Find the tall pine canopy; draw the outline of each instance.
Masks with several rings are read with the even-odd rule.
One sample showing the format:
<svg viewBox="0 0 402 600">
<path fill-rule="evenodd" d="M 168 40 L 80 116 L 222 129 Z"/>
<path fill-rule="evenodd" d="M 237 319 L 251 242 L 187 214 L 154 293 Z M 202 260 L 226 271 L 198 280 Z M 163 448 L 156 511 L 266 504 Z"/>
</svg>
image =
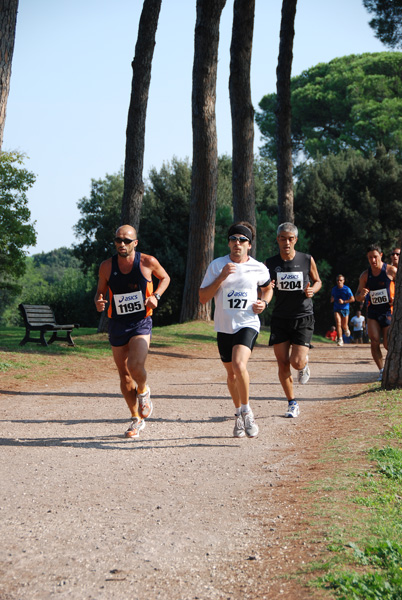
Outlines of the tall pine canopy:
<svg viewBox="0 0 402 600">
<path fill-rule="evenodd" d="M 351 148 L 360 151 L 365 157 L 376 151 L 377 145 L 382 145 L 387 150 L 395 153 L 400 162 L 402 158 L 402 52 L 384 52 L 352 55 L 334 59 L 328 63 L 321 63 L 305 71 L 291 80 L 292 128 L 292 140 L 293 150 L 296 155 L 301 152 L 309 159 Z M 262 150 L 263 154 L 274 159 L 276 154 L 275 118 L 276 94 L 265 95 L 259 105 L 262 111 L 255 117 L 266 142 Z"/>
</svg>

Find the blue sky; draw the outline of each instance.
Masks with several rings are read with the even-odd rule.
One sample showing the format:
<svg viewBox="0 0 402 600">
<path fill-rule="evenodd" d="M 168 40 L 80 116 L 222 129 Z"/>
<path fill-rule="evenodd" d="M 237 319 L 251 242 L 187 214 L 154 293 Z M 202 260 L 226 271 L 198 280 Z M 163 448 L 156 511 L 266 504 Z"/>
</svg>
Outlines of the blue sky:
<svg viewBox="0 0 402 600">
<path fill-rule="evenodd" d="M 29 205 L 38 235 L 37 247 L 29 249 L 29 254 L 48 251 L 77 242 L 72 229 L 80 217 L 76 202 L 90 193 L 91 181 L 117 172 L 124 163 L 125 137 L 132 74 L 131 63 L 134 53 L 142 0 L 19 0 L 16 39 L 3 145 L 3 150 L 18 150 L 27 154 L 26 167 L 37 175 L 36 183 L 28 193 Z M 158 168 L 173 157 L 192 159 L 191 86 L 196 0 L 163 0 L 156 41 L 146 127 L 144 179 L 152 166 Z M 297 75 L 315 64 L 353 53 L 376 52 L 387 50 L 375 37 L 368 23 L 370 17 L 360 0 L 299 0 L 296 18 L 293 67 L 292 75 Z M 263 95 L 276 91 L 275 74 L 278 54 L 281 0 L 257 0 L 252 63 L 252 99 L 256 110 Z M 222 16 L 220 41 L 216 108 L 219 154 L 231 154 L 231 129 L 228 87 L 233 0 L 227 0 Z M 259 134 L 256 129 L 255 152 L 261 144 Z"/>
</svg>

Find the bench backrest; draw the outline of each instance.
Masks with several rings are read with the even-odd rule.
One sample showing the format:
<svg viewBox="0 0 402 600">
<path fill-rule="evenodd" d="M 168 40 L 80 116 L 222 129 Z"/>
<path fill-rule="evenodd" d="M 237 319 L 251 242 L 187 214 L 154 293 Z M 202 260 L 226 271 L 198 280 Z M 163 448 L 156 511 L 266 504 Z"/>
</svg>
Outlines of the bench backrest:
<svg viewBox="0 0 402 600">
<path fill-rule="evenodd" d="M 36 305 L 20 304 L 19 308 L 26 324 L 34 326 L 38 326 L 46 324 L 51 324 L 56 325 L 56 322 L 54 314 L 50 306 L 44 305 Z"/>
</svg>

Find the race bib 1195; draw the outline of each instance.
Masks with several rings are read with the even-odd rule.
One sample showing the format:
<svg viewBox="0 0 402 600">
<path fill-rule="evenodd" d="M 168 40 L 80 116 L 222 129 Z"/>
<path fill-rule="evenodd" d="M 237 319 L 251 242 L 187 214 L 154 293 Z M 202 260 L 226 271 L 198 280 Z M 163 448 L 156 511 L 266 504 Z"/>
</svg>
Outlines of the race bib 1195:
<svg viewBox="0 0 402 600">
<path fill-rule="evenodd" d="M 145 310 L 142 291 L 132 292 L 124 294 L 115 294 L 113 297 L 117 314 L 118 316 L 132 314 Z"/>
</svg>

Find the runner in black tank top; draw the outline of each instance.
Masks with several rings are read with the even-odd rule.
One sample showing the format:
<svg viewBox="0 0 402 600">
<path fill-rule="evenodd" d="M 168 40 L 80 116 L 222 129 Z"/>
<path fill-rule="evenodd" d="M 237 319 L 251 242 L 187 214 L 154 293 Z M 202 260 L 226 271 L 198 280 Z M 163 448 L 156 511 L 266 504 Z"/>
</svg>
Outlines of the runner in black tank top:
<svg viewBox="0 0 402 600">
<path fill-rule="evenodd" d="M 382 261 L 383 254 L 380 245 L 370 245 L 367 251 L 367 257 L 370 267 L 360 275 L 358 290 L 355 295 L 356 300 L 363 303 L 367 301 L 368 305 L 367 318 L 369 336 L 372 356 L 379 370 L 378 381 L 382 380 L 384 361 L 381 349 L 381 337 L 385 349 L 388 350 L 388 329 L 391 322 L 395 285 L 395 281 L 397 269 L 393 266 Z"/>
<path fill-rule="evenodd" d="M 297 252 L 295 248 L 298 232 L 297 227 L 290 223 L 283 223 L 278 228 L 277 237 L 280 253 L 273 257 L 267 259 L 266 263 L 274 283 L 275 304 L 271 322 L 271 333 L 269 345 L 273 346 L 278 365 L 279 378 L 288 402 L 288 407 L 285 417 L 297 417 L 299 413 L 299 406 L 295 399 L 291 367 L 297 370 L 299 383 L 306 384 L 311 373 L 308 364 L 308 352 L 314 329 L 314 319 L 312 297 L 322 286 L 314 259 L 309 255 Z"/>
<path fill-rule="evenodd" d="M 152 323 L 151 313 L 158 305 L 161 296 L 168 286 L 171 279 L 157 260 L 152 256 L 137 252 L 135 249 L 138 243 L 136 230 L 128 225 L 124 225 L 117 230 L 115 240 L 117 255 L 106 260 L 100 265 L 97 291 L 95 297 L 96 308 L 100 313 L 106 309 L 106 296 L 109 291 L 109 339 L 112 346 L 113 356 L 119 373 L 121 391 L 131 412 L 132 422 L 124 435 L 128 438 L 137 438 L 140 432 L 145 426 L 145 419 L 151 415 L 153 409 L 145 365 L 151 337 Z M 152 276 L 159 280 L 157 289 L 153 291 Z"/>
<path fill-rule="evenodd" d="M 118 255 L 112 256 L 112 265 L 111 274 L 108 282 L 109 292 L 109 302 L 108 315 L 110 319 L 129 320 L 132 324 L 152 315 L 152 309 L 144 304 L 145 300 L 152 294 L 153 288 L 152 281 L 147 280 L 141 272 L 140 265 L 141 253 L 135 251 L 135 255 L 132 270 L 126 274 L 121 272 L 118 265 Z M 113 345 L 122 345 L 120 344 L 112 344 Z"/>
</svg>

